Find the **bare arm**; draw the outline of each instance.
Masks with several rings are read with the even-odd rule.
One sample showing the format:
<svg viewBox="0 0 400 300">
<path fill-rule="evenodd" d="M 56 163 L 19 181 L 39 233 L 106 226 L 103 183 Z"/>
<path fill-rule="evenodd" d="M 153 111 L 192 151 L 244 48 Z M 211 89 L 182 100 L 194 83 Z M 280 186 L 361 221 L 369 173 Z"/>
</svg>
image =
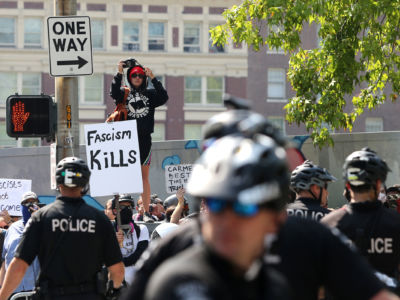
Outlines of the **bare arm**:
<svg viewBox="0 0 400 300">
<path fill-rule="evenodd" d="M 3 261 L 1 266 L 0 273 L 0 287 L 2 286 L 4 281 L 5 275 L 5 261 Z"/>
<path fill-rule="evenodd" d="M 24 276 L 26 271 L 29 266 L 25 261 L 19 258 L 13 258 L 5 275 L 5 278 L 4 283 L 0 291 L 0 300 L 7 300 L 13 291 L 17 288 Z"/>
<path fill-rule="evenodd" d="M 178 199 L 178 203 L 176 207 L 171 216 L 170 222 L 173 223 L 178 224 L 179 226 L 179 221 L 182 215 L 182 212 L 184 208 L 184 196 L 185 190 L 182 188 L 177 191 L 176 195 Z"/>
<path fill-rule="evenodd" d="M 391 292 L 387 290 L 382 290 L 379 292 L 373 297 L 369 300 L 399 300 L 400 298 Z"/>
<path fill-rule="evenodd" d="M 110 278 L 113 282 L 113 285 L 116 289 L 121 287 L 123 279 L 124 279 L 124 266 L 123 262 L 120 262 L 108 267 L 109 275 L 110 273 Z"/>
</svg>

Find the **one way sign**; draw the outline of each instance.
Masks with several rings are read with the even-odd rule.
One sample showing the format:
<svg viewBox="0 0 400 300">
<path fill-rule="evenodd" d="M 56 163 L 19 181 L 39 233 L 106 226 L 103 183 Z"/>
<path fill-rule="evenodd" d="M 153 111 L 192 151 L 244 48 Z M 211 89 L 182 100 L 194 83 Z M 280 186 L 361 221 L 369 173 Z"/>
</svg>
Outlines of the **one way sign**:
<svg viewBox="0 0 400 300">
<path fill-rule="evenodd" d="M 93 73 L 92 50 L 90 20 L 89 16 L 69 16 L 65 17 L 49 17 L 47 20 L 49 44 L 50 74 L 53 76 L 69 76 L 90 75 Z"/>
</svg>

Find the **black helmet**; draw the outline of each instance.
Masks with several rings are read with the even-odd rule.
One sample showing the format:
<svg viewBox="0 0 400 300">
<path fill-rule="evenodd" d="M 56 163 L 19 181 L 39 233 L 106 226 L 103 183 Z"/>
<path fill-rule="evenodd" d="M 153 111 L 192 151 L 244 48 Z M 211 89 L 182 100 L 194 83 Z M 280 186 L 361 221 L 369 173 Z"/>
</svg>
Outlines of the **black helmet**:
<svg viewBox="0 0 400 300">
<path fill-rule="evenodd" d="M 285 138 L 281 133 L 280 130 L 271 123 L 263 116 L 257 113 L 242 109 L 237 109 L 235 110 L 230 110 L 218 114 L 212 117 L 204 124 L 202 134 L 203 132 L 203 148 L 207 148 L 213 141 L 227 135 L 234 134 L 241 135 L 247 137 L 251 137 L 257 134 L 263 134 L 269 136 L 274 139 L 279 146 L 284 146 L 287 142 Z"/>
<path fill-rule="evenodd" d="M 121 202 L 130 202 L 134 207 L 135 203 L 131 195 L 129 194 L 122 194 L 120 195 L 119 196 L 119 202 L 118 200 L 119 204 Z M 112 209 L 113 209 L 117 208 L 115 206 L 115 198 L 116 197 L 112 198 Z"/>
<path fill-rule="evenodd" d="M 58 162 L 56 169 L 56 180 L 57 184 L 61 184 L 68 187 L 84 187 L 88 184 L 91 173 L 85 161 L 77 157 L 67 157 Z"/>
<path fill-rule="evenodd" d="M 187 185 L 187 191 L 194 196 L 200 198 L 216 198 L 228 201 L 236 201 L 248 204 L 264 204 L 273 209 L 282 209 L 287 201 L 289 182 L 288 170 L 285 151 L 282 147 L 277 146 L 273 139 L 264 135 L 258 134 L 251 139 L 238 136 L 226 136 L 218 140 L 206 150 L 196 162 Z"/>
<path fill-rule="evenodd" d="M 385 182 L 387 174 L 390 170 L 385 161 L 380 158 L 376 153 L 367 147 L 365 147 L 359 151 L 355 151 L 347 157 L 343 166 L 343 174 L 344 180 L 354 186 L 368 185 L 372 185 L 378 180 Z"/>
<path fill-rule="evenodd" d="M 292 171 L 290 181 L 290 186 L 294 191 L 299 190 L 309 190 L 312 185 L 316 185 L 322 188 L 324 187 L 326 182 L 333 182 L 337 180 L 335 177 L 330 174 L 327 170 L 316 165 L 310 160 L 306 160 L 302 164 L 298 166 Z"/>
<path fill-rule="evenodd" d="M 178 199 L 176 195 L 174 194 L 166 198 L 163 203 L 164 209 L 168 209 L 167 208 L 174 205 L 175 207 L 178 203 Z M 187 205 L 187 199 L 188 198 L 184 197 L 184 204 Z"/>
</svg>

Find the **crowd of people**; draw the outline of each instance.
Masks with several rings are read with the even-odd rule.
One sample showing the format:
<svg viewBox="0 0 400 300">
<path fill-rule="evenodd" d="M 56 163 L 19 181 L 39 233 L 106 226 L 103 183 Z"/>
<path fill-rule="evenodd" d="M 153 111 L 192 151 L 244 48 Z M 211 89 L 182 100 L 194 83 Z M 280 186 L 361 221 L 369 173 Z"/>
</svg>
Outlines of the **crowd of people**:
<svg viewBox="0 0 400 300">
<path fill-rule="evenodd" d="M 130 88 L 128 97 L 120 83 L 128 61 L 121 61 L 112 84 L 112 94 L 117 103 L 129 103 L 133 110 L 127 113 L 132 119 L 145 117 L 138 124 L 144 192 L 136 199 L 130 194 L 117 195 L 107 201 L 103 212 L 87 205 L 82 197 L 87 191 L 91 173 L 85 161 L 76 157 L 63 158 L 56 166 L 56 178 L 59 194 L 53 203 L 42 208 L 34 192 L 25 193 L 21 199 L 23 217 L 18 220 L 4 212 L 0 214 L 2 257 L 3 261 L 0 273 L 0 300 L 5 300 L 16 293 L 34 290 L 31 297 L 35 299 L 146 299 L 226 299 L 365 300 L 396 300 L 400 294 L 400 184 L 387 188 L 385 182 L 390 169 L 383 158 L 368 147 L 349 154 L 343 163 L 344 197 L 349 203 L 338 209 L 329 209 L 328 184 L 338 179 L 309 159 L 290 172 L 286 155 L 287 139 L 266 118 L 248 109 L 246 100 L 231 98 L 226 100 L 228 110 L 209 119 L 203 127 L 202 153 L 195 163 L 186 188 L 163 200 L 155 194 L 151 195 L 148 174 L 151 155 L 151 134 L 154 123 L 154 108 L 168 101 L 168 95 L 149 69 L 133 64 L 126 70 Z M 146 114 L 136 115 L 139 100 L 150 107 Z M 145 89 L 146 74 L 151 78 L 155 89 Z M 192 196 L 190 213 L 186 193 Z"/>
</svg>

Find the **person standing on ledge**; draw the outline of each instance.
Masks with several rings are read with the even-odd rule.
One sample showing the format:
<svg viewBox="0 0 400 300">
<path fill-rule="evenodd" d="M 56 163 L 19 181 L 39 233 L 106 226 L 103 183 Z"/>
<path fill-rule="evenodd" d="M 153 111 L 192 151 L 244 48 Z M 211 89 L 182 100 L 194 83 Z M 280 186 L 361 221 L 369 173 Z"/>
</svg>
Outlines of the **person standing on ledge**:
<svg viewBox="0 0 400 300">
<path fill-rule="evenodd" d="M 154 222 L 149 211 L 151 189 L 149 179 L 149 173 L 151 158 L 151 148 L 152 142 L 151 135 L 154 130 L 154 118 L 155 108 L 165 104 L 168 100 L 168 96 L 167 92 L 163 87 L 161 83 L 154 75 L 151 69 L 147 67 L 143 67 L 137 63 L 133 58 L 126 60 L 121 60 L 118 64 L 118 72 L 114 77 L 111 86 L 110 96 L 115 100 L 115 104 L 123 103 L 125 100 L 127 112 L 127 120 L 137 120 L 137 126 L 143 187 L 142 199 L 145 212 L 143 217 L 143 221 L 148 222 Z M 124 72 L 124 68 L 127 68 L 126 74 L 129 85 L 129 94 L 125 97 L 125 92 L 126 88 L 121 85 Z M 147 89 L 147 77 L 150 77 L 154 89 Z"/>
</svg>

